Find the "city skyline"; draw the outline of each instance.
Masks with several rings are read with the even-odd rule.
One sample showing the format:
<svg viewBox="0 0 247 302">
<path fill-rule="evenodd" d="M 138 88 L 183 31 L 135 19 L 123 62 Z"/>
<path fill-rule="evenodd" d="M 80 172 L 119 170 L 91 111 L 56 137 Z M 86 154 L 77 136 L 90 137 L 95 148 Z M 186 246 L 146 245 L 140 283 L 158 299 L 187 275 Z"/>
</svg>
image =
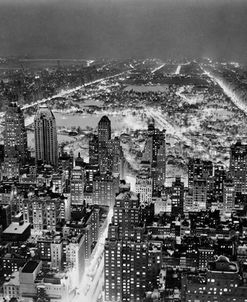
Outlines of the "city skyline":
<svg viewBox="0 0 247 302">
<path fill-rule="evenodd" d="M 0 0 L 0 302 L 247 302 L 247 44 L 247 0 L 11 0 Z"/>
</svg>

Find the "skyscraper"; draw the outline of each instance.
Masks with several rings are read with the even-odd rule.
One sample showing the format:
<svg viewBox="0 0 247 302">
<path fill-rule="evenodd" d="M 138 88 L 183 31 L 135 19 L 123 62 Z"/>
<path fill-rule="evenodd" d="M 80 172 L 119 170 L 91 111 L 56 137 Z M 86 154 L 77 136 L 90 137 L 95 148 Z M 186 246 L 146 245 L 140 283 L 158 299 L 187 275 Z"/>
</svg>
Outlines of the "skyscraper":
<svg viewBox="0 0 247 302">
<path fill-rule="evenodd" d="M 153 191 L 157 191 L 161 189 L 165 182 L 166 172 L 166 131 L 164 130 L 161 131 L 155 127 L 154 120 L 148 126 L 148 134 L 142 159 L 144 161 L 149 161 L 151 165 L 152 172 L 153 186 Z"/>
<path fill-rule="evenodd" d="M 84 200 L 84 187 L 85 183 L 84 176 L 84 171 L 82 167 L 77 166 L 73 168 L 70 182 L 71 198 L 71 204 L 74 205 L 82 205 Z"/>
<path fill-rule="evenodd" d="M 193 158 L 189 160 L 188 169 L 188 185 L 190 192 L 193 191 L 194 183 L 195 181 L 200 180 L 202 179 L 207 181 L 207 179 L 211 176 L 213 176 L 213 163 L 210 161 L 204 161 L 200 159 L 196 158 Z"/>
<path fill-rule="evenodd" d="M 247 181 L 246 177 L 247 171 L 247 145 L 242 144 L 240 140 L 237 143 L 231 146 L 230 165 L 230 172 L 234 182 L 236 190 L 236 192 L 246 194 L 247 190 Z"/>
<path fill-rule="evenodd" d="M 113 302 L 114 301 L 132 302 L 143 301 L 145 294 L 147 282 L 148 260 L 148 244 L 143 238 L 144 228 L 140 224 L 140 204 L 139 197 L 137 194 L 130 192 L 125 192 L 119 194 L 116 198 L 116 202 L 114 208 L 114 214 L 112 223 L 109 227 L 108 238 L 105 244 L 105 300 Z"/>
<path fill-rule="evenodd" d="M 99 122 L 98 125 L 98 143 L 99 141 L 98 150 L 98 161 L 101 174 L 111 170 L 110 153 L 109 155 L 108 148 L 108 142 L 110 141 L 111 137 L 111 123 L 108 117 L 107 116 L 103 116 Z"/>
<path fill-rule="evenodd" d="M 144 166 L 144 164 L 142 168 L 139 172 L 136 178 L 136 193 L 139 193 L 140 197 L 140 200 L 141 204 L 149 204 L 152 202 L 153 188 L 153 180 L 151 176 L 150 166 Z"/>
<path fill-rule="evenodd" d="M 58 145 L 57 140 L 56 123 L 55 118 L 51 110 L 45 105 L 41 105 L 35 117 L 34 123 L 35 131 L 35 144 L 36 158 L 36 162 L 40 162 L 45 164 L 49 164 L 56 167 L 58 162 Z"/>
<path fill-rule="evenodd" d="M 178 214 L 182 214 L 183 213 L 184 195 L 184 184 L 181 180 L 181 177 L 176 177 L 175 181 L 172 184 L 172 192 L 171 196 L 172 204 L 172 213 L 176 215 Z"/>
<path fill-rule="evenodd" d="M 114 206 L 115 196 L 117 192 L 118 194 L 119 188 L 119 179 L 117 176 L 116 178 L 110 173 L 105 173 L 103 174 L 98 174 L 94 176 L 93 183 L 93 194 L 92 201 L 93 199 L 93 204 L 106 205 L 112 207 Z"/>
<path fill-rule="evenodd" d="M 100 143 L 103 142 L 105 142 L 111 139 L 111 123 L 108 117 L 107 116 L 103 116 L 99 122 L 98 125 L 98 138 Z"/>
<path fill-rule="evenodd" d="M 25 164 L 27 159 L 28 154 L 27 147 L 27 136 L 24 123 L 24 118 L 23 113 L 21 109 L 17 103 L 17 96 L 11 95 L 7 110 L 5 116 L 4 142 L 4 155 L 5 155 L 3 167 L 3 175 L 7 177 L 17 177 L 19 174 L 19 168 Z"/>
<path fill-rule="evenodd" d="M 90 138 L 89 143 L 89 163 L 92 164 L 98 164 L 98 152 L 99 144 L 98 137 L 95 135 L 94 135 Z"/>
</svg>

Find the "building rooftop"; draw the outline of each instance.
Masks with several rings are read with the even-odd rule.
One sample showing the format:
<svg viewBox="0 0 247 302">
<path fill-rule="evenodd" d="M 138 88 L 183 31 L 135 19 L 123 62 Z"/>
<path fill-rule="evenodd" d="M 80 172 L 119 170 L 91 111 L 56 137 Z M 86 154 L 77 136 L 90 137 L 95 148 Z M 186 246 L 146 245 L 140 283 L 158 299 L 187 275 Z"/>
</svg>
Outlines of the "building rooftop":
<svg viewBox="0 0 247 302">
<path fill-rule="evenodd" d="M 137 201 L 139 200 L 138 196 L 139 195 L 135 193 L 130 191 L 131 192 L 124 192 L 117 195 L 116 200 L 126 200 L 124 199 L 128 200 Z"/>
<path fill-rule="evenodd" d="M 21 224 L 18 222 L 12 222 L 3 232 L 3 234 L 23 234 L 30 225 L 29 223 L 21 223 Z"/>
<path fill-rule="evenodd" d="M 230 262 L 228 258 L 224 256 L 219 256 L 217 260 L 213 262 L 209 262 L 208 266 L 208 270 L 211 271 L 217 272 L 234 273 L 238 273 L 238 266 L 236 263 L 232 262 Z"/>
<path fill-rule="evenodd" d="M 4 282 L 4 285 L 8 285 L 19 286 L 20 284 L 19 278 L 19 274 L 20 274 L 18 270 L 17 272 L 13 272 L 11 276 L 9 281 Z"/>
<path fill-rule="evenodd" d="M 34 261 L 30 261 L 26 263 L 22 270 L 22 273 L 33 273 L 38 266 L 39 264 L 39 262 Z"/>
</svg>

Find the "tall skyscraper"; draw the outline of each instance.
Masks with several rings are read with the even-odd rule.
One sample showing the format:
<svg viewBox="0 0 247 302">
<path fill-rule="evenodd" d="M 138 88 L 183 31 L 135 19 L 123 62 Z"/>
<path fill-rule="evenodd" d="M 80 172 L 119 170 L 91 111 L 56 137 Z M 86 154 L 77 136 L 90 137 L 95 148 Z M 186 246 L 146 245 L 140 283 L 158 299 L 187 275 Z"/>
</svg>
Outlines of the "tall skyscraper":
<svg viewBox="0 0 247 302">
<path fill-rule="evenodd" d="M 199 179 L 194 181 L 193 196 L 193 201 L 194 209 L 197 211 L 201 211 L 206 210 L 207 206 L 207 181 L 203 179 Z"/>
<path fill-rule="evenodd" d="M 93 197 L 92 195 L 93 204 L 106 205 L 112 207 L 114 206 L 115 196 L 119 191 L 119 179 L 117 176 L 116 178 L 110 173 L 106 173 L 102 174 L 98 174 L 94 176 L 93 183 Z"/>
<path fill-rule="evenodd" d="M 98 138 L 100 143 L 103 142 L 109 141 L 111 138 L 111 123 L 108 117 L 107 116 L 103 116 L 99 122 L 98 125 Z"/>
<path fill-rule="evenodd" d="M 193 191 L 194 183 L 195 181 L 204 179 L 203 180 L 207 181 L 207 179 L 211 176 L 213 176 L 213 163 L 210 161 L 204 161 L 200 159 L 196 158 L 193 158 L 189 160 L 188 169 L 188 185 L 190 192 Z"/>
<path fill-rule="evenodd" d="M 84 188 L 85 184 L 84 175 L 84 171 L 82 167 L 77 166 L 73 168 L 70 183 L 71 200 L 71 204 L 74 205 L 82 205 L 84 200 Z"/>
<path fill-rule="evenodd" d="M 109 153 L 108 147 L 108 143 L 111 139 L 111 123 L 108 117 L 107 116 L 103 116 L 99 122 L 98 125 L 98 144 L 99 142 L 98 149 L 98 161 L 101 174 L 111 170 L 110 154 Z"/>
<path fill-rule="evenodd" d="M 222 201 L 223 189 L 223 185 L 224 181 L 226 178 L 226 171 L 222 165 L 219 164 L 214 166 L 214 194 L 215 198 L 220 199 L 220 201 Z"/>
<path fill-rule="evenodd" d="M 184 195 L 184 184 L 181 180 L 181 177 L 176 177 L 175 181 L 172 184 L 172 192 L 171 196 L 172 206 L 172 213 L 176 215 L 178 214 L 182 214 L 183 213 Z"/>
<path fill-rule="evenodd" d="M 230 172 L 234 182 L 236 190 L 237 193 L 241 193 L 246 194 L 247 192 L 247 177 L 246 179 L 247 171 L 247 145 L 242 144 L 240 140 L 237 143 L 231 146 L 230 165 Z"/>
<path fill-rule="evenodd" d="M 166 131 L 164 130 L 161 131 L 155 127 L 154 120 L 148 126 L 148 134 L 144 151 L 142 159 L 144 161 L 149 161 L 151 165 L 152 172 L 153 186 L 153 191 L 158 191 L 164 186 L 166 174 Z"/>
<path fill-rule="evenodd" d="M 4 142 L 4 154 L 3 175 L 9 178 L 12 177 L 17 177 L 19 174 L 19 168 L 25 164 L 27 160 L 28 153 L 27 148 L 27 136 L 24 123 L 24 118 L 23 113 L 21 109 L 17 103 L 17 96 L 11 95 L 7 110 L 5 116 Z"/>
<path fill-rule="evenodd" d="M 136 188 L 135 190 L 137 194 L 138 192 L 140 196 L 140 200 L 141 204 L 149 204 L 152 202 L 153 188 L 153 180 L 151 176 L 150 165 L 144 166 L 144 164 L 142 168 L 139 172 L 136 178 Z"/>
<path fill-rule="evenodd" d="M 124 160 L 123 151 L 118 136 L 111 140 L 111 123 L 107 116 L 103 116 L 98 124 L 98 138 L 95 136 L 90 140 L 89 145 L 89 157 L 90 163 L 98 163 L 99 167 L 100 173 L 104 173 L 108 172 L 115 173 L 119 173 L 121 179 L 124 174 Z"/>
<path fill-rule="evenodd" d="M 58 145 L 57 138 L 56 123 L 55 118 L 51 110 L 45 105 L 41 105 L 35 117 L 34 123 L 35 131 L 35 144 L 36 158 L 36 162 L 40 162 L 45 164 L 49 164 L 56 167 L 58 162 Z"/>
<path fill-rule="evenodd" d="M 160 146 L 157 153 L 157 159 L 156 172 L 156 176 L 154 180 L 155 186 L 159 187 L 157 188 L 162 188 L 162 186 L 164 186 L 166 178 L 166 144 L 165 135 L 165 131 L 163 131 L 163 138 Z"/>
<path fill-rule="evenodd" d="M 230 215 L 231 214 L 233 209 L 235 205 L 235 187 L 233 182 L 231 179 L 227 179 L 224 181 L 223 190 L 223 213 L 226 214 Z"/>
<path fill-rule="evenodd" d="M 92 164 L 98 164 L 98 152 L 99 144 L 98 137 L 95 135 L 93 135 L 89 141 L 89 163 Z"/>
<path fill-rule="evenodd" d="M 125 192 L 119 194 L 116 198 L 116 202 L 114 208 L 114 214 L 112 222 L 109 228 L 108 237 L 105 244 L 105 301 L 115 301 L 132 302 L 143 301 L 145 294 L 147 284 L 148 258 L 149 253 L 148 248 L 148 244 L 143 238 L 144 228 L 140 224 L 140 205 L 139 196 L 131 192 Z"/>
</svg>

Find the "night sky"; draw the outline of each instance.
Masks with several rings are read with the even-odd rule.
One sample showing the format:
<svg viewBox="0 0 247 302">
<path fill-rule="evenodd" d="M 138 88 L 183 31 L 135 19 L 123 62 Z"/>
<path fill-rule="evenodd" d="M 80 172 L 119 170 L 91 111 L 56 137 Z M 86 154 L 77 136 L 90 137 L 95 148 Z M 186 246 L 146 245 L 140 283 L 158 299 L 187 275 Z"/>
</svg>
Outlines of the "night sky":
<svg viewBox="0 0 247 302">
<path fill-rule="evenodd" d="M 0 0 L 0 55 L 27 55 L 42 58 L 96 58 L 100 57 L 115 58 L 126 58 L 135 57 L 139 58 L 154 57 L 163 59 L 172 58 L 209 56 L 213 58 L 247 62 L 247 0 L 127 0 Z"/>
</svg>

